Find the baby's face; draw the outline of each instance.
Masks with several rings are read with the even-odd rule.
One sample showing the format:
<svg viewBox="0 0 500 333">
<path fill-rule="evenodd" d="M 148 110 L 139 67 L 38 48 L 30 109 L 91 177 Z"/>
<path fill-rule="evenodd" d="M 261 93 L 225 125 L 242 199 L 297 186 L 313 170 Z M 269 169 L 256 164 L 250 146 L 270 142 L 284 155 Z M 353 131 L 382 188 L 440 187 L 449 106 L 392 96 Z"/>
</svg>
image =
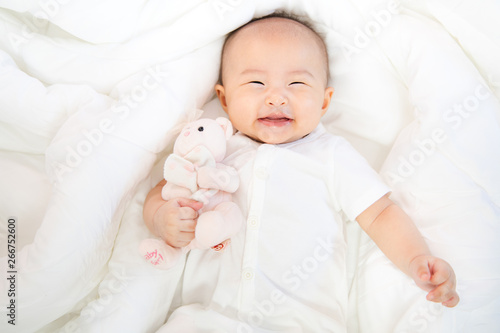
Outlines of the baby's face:
<svg viewBox="0 0 500 333">
<path fill-rule="evenodd" d="M 227 45 L 224 56 L 222 76 L 223 86 L 217 85 L 216 90 L 222 105 L 236 129 L 257 141 L 274 144 L 290 142 L 302 138 L 316 128 L 322 116 L 326 112 L 334 89 L 327 86 L 326 58 L 316 36 L 310 31 L 297 22 L 281 18 L 273 18 L 255 22 L 239 31 Z"/>
</svg>

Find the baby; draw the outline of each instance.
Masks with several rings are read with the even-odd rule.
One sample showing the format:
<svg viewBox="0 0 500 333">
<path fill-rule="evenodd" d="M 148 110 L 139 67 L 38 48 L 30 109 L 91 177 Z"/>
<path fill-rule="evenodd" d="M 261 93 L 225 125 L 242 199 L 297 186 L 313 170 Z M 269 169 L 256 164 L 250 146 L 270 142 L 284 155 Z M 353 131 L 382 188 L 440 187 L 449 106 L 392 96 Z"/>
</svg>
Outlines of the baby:
<svg viewBox="0 0 500 333">
<path fill-rule="evenodd" d="M 346 248 L 342 218 L 355 220 L 392 262 L 421 288 L 428 291 L 427 299 L 453 308 L 459 301 L 454 271 L 447 262 L 432 255 L 419 232 L 407 215 L 389 199 L 389 190 L 367 163 L 345 140 L 327 132 L 319 122 L 330 104 L 334 88 L 328 86 L 328 59 L 326 47 L 321 37 L 308 25 L 294 18 L 281 15 L 272 15 L 249 22 L 229 35 L 223 47 L 220 82 L 215 88 L 222 107 L 238 132 L 229 143 L 226 163 L 239 170 L 241 185 L 234 197 L 247 219 L 246 228 L 234 238 L 225 253 L 217 254 L 207 251 L 194 251 L 188 256 L 183 278 L 182 305 L 173 314 L 165 327 L 186 332 L 221 330 L 247 332 L 254 328 L 273 331 L 345 332 L 347 307 Z M 172 246 L 182 247 L 193 239 L 198 210 L 202 203 L 182 198 L 163 201 L 160 192 L 164 182 L 160 182 L 149 194 L 144 205 L 144 219 L 150 230 Z"/>
</svg>

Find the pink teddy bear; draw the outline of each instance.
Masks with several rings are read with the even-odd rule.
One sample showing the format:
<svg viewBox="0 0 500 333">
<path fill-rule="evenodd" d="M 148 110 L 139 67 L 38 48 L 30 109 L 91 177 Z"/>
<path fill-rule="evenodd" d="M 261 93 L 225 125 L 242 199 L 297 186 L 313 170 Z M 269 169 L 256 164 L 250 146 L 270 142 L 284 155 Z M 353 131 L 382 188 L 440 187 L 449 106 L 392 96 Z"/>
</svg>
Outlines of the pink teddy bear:
<svg viewBox="0 0 500 333">
<path fill-rule="evenodd" d="M 175 142 L 173 152 L 167 159 L 164 166 L 164 177 L 167 182 L 162 191 L 162 199 L 167 200 L 179 197 L 186 197 L 202 202 L 204 206 L 200 209 L 195 232 L 195 238 L 184 248 L 173 248 L 160 239 L 147 239 L 141 242 L 140 251 L 146 260 L 157 267 L 163 269 L 168 269 L 175 265 L 182 255 L 192 249 L 206 249 L 211 248 L 216 251 L 222 251 L 229 243 L 229 239 L 240 230 L 244 220 L 240 209 L 232 200 L 231 193 L 235 192 L 239 186 L 239 176 L 235 169 L 221 163 L 226 153 L 226 142 L 233 134 L 233 127 L 227 118 L 220 117 L 215 120 L 211 119 L 200 119 L 185 125 Z"/>
</svg>

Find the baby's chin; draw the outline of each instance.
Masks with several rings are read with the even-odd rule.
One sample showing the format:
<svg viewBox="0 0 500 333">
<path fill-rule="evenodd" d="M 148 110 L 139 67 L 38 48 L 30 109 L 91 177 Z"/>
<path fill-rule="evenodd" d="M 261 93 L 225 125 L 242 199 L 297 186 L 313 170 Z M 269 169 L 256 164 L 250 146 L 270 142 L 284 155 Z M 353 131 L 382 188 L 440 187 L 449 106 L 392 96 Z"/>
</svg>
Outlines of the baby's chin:
<svg viewBox="0 0 500 333">
<path fill-rule="evenodd" d="M 282 144 L 292 142 L 297 140 L 301 138 L 302 137 L 296 137 L 298 138 L 287 136 L 282 135 L 278 135 L 275 133 L 271 133 L 263 132 L 265 133 L 249 134 L 244 134 L 247 136 L 257 142 L 267 144 Z"/>
</svg>

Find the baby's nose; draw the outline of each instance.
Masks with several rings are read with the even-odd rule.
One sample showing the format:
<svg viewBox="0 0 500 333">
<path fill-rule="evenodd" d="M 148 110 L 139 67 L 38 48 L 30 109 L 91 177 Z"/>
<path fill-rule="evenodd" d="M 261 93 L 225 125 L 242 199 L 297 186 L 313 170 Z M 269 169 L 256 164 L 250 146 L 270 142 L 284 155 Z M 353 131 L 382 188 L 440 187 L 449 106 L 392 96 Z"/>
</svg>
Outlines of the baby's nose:
<svg viewBox="0 0 500 333">
<path fill-rule="evenodd" d="M 266 103 L 267 105 L 277 107 L 282 106 L 287 104 L 287 100 L 286 97 L 281 94 L 276 93 L 274 94 L 270 94 L 266 99 Z"/>
</svg>

